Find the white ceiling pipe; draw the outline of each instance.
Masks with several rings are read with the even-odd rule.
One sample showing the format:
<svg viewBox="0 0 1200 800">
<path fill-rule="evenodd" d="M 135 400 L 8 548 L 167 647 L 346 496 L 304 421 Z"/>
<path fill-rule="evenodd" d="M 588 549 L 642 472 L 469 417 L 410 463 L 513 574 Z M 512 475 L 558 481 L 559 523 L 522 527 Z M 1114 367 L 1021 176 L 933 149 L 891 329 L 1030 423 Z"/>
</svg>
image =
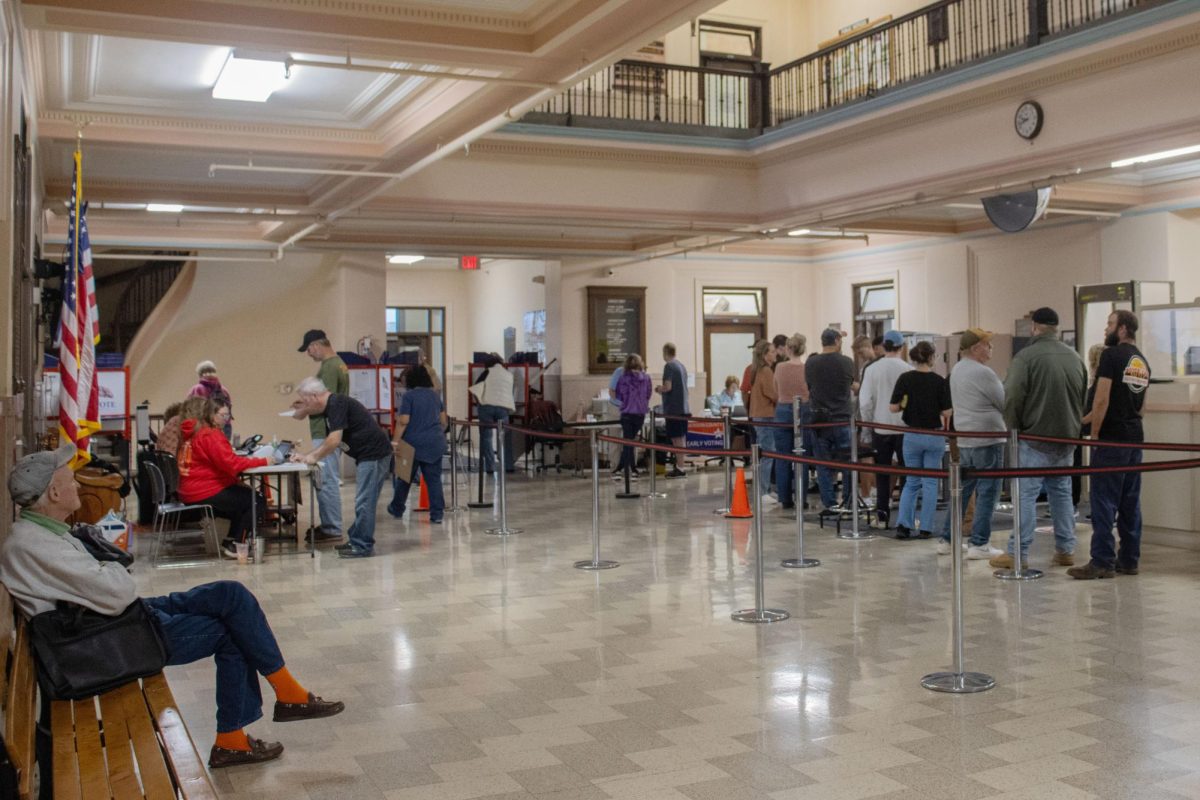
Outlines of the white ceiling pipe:
<svg viewBox="0 0 1200 800">
<path fill-rule="evenodd" d="M 434 72 L 413 68 L 402 68 L 383 66 L 355 64 L 348 58 L 343 62 L 331 62 L 302 59 L 289 58 L 284 62 L 286 70 L 290 71 L 291 67 L 298 66 L 386 74 L 433 79 L 448 79 L 502 85 L 561 91 L 571 87 L 557 82 L 548 82 L 498 76 L 488 76 L 446 72 Z"/>
</svg>

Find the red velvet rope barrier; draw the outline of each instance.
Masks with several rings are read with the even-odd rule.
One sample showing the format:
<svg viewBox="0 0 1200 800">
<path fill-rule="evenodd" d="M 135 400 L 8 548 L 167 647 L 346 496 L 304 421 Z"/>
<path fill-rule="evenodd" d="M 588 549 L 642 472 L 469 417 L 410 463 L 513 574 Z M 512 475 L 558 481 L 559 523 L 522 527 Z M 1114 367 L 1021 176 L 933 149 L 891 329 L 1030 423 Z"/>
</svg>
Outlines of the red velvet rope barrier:
<svg viewBox="0 0 1200 800">
<path fill-rule="evenodd" d="M 506 427 L 511 431 L 524 434 L 531 437 L 542 438 L 565 441 L 574 441 L 587 440 L 589 436 L 581 434 L 565 434 L 534 430 L 512 425 Z"/>
<path fill-rule="evenodd" d="M 793 423 L 770 420 L 759 421 L 748 418 L 730 418 L 733 426 L 748 427 L 763 427 L 786 428 L 791 429 L 796 427 Z M 724 421 L 724 416 L 713 416 L 709 417 L 690 415 L 656 415 L 656 419 L 692 422 L 714 423 Z M 849 420 L 840 422 L 811 423 L 800 425 L 801 428 L 810 429 L 838 427 L 849 427 Z"/>
<path fill-rule="evenodd" d="M 1093 439 L 1075 439 L 1043 436 L 1031 434 L 1019 434 L 1019 438 L 1026 441 L 1032 441 L 1081 446 L 1168 451 L 1195 452 L 1200 452 L 1200 444 L 1147 442 L 1124 442 Z"/>
<path fill-rule="evenodd" d="M 940 429 L 925 429 L 870 422 L 859 422 L 858 427 L 867 429 L 888 431 L 898 433 L 912 433 L 935 436 L 963 438 L 995 438 L 1008 439 L 1008 431 L 988 432 L 960 431 Z"/>
<path fill-rule="evenodd" d="M 964 478 L 996 479 L 1004 478 L 1061 477 L 1067 476 L 1124 473 L 1156 472 L 1195 468 L 1200 467 L 1200 459 L 1182 459 L 1131 465 L 1072 467 L 1046 467 L 983 469 L 964 469 L 962 473 Z"/>
<path fill-rule="evenodd" d="M 875 474 L 902 475 L 916 477 L 930 477 L 944 479 L 948 477 L 948 472 L 943 470 L 934 470 L 851 462 L 847 461 L 835 461 L 825 460 L 785 453 L 761 451 L 759 457 L 775 459 L 812 466 L 821 466 L 839 470 L 850 470 Z"/>
</svg>

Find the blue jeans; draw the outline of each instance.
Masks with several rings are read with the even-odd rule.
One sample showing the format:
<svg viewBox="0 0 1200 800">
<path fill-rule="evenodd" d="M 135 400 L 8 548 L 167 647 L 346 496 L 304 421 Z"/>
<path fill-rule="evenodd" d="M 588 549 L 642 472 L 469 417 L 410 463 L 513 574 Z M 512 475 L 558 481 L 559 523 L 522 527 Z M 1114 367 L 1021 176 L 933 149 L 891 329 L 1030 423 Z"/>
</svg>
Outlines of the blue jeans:
<svg viewBox="0 0 1200 800">
<path fill-rule="evenodd" d="M 910 529 L 933 532 L 935 524 L 938 493 L 938 479 L 930 477 L 918 477 L 908 476 L 901 494 L 898 524 Z M 905 467 L 917 469 L 940 469 L 944 452 L 946 439 L 940 436 L 913 433 L 904 433 L 903 448 Z M 918 494 L 920 502 L 918 514 Z"/>
<path fill-rule="evenodd" d="M 1053 522 L 1056 551 L 1069 554 L 1074 552 L 1076 542 L 1074 516 L 1074 507 L 1071 496 L 1071 482 L 1069 476 L 1020 478 L 1021 542 L 1022 558 L 1026 556 L 1033 539 L 1036 525 L 1036 502 L 1041 490 L 1045 488 Z M 1037 448 L 1027 441 L 1021 441 L 1019 447 L 1019 467 L 1024 468 L 1053 467 L 1071 467 L 1074 445 L 1039 444 Z M 1011 536 L 1007 552 L 1012 553 L 1013 542 Z"/>
<path fill-rule="evenodd" d="M 767 456 L 773 449 L 775 429 L 767 426 L 755 426 L 754 429 L 760 450 L 758 472 L 755 476 L 755 491 L 759 494 L 764 495 L 769 494 L 772 483 L 772 471 L 775 460 Z M 753 417 L 752 422 L 772 421 L 774 418 L 762 417 Z"/>
<path fill-rule="evenodd" d="M 388 512 L 397 517 L 402 516 L 405 510 L 407 498 L 412 484 L 419 485 L 420 477 L 424 477 L 426 483 L 429 499 L 430 522 L 442 521 L 445 506 L 442 482 L 442 458 L 440 454 L 435 460 L 428 461 L 416 460 L 414 464 L 412 483 L 396 478 L 394 482 L 394 497 L 387 508 Z"/>
<path fill-rule="evenodd" d="M 850 448 L 849 425 L 844 426 L 816 428 L 812 430 L 813 438 L 813 457 L 822 460 L 835 460 L 839 456 L 845 459 Z M 823 466 L 817 466 L 818 483 L 822 504 L 826 509 L 836 505 L 836 494 L 833 481 L 833 469 Z M 842 473 L 844 502 L 848 503 L 853 501 L 849 496 L 851 483 L 850 472 L 847 470 Z"/>
<path fill-rule="evenodd" d="M 635 440 L 641 431 L 645 421 L 645 414 L 631 414 L 623 413 L 619 416 L 622 430 L 622 439 Z M 627 465 L 631 471 L 636 471 L 633 445 L 623 445 L 617 469 L 623 471 Z"/>
<path fill-rule="evenodd" d="M 373 552 L 376 521 L 376 505 L 384 483 L 391 468 L 392 457 L 388 456 L 380 459 L 358 461 L 355 497 L 355 519 L 348 531 L 349 543 L 357 549 Z"/>
<path fill-rule="evenodd" d="M 321 471 L 317 497 L 321 528 L 327 532 L 340 534 L 342 530 L 342 513 L 340 489 L 340 452 L 336 448 L 320 460 Z M 319 448 L 323 442 L 323 438 L 313 440 L 314 448 Z"/>
<path fill-rule="evenodd" d="M 792 462 L 781 460 L 775 460 L 775 478 L 777 494 L 777 498 L 782 504 L 787 505 L 793 502 L 792 492 L 794 468 Z M 792 454 L 794 447 L 794 432 L 792 427 L 785 428 L 780 427 L 774 429 L 774 437 L 773 450 L 780 453 Z M 792 403 L 778 403 L 776 407 L 774 421 L 793 425 Z"/>
<path fill-rule="evenodd" d="M 1090 556 L 1092 561 L 1110 569 L 1116 566 L 1137 567 L 1140 557 L 1140 540 L 1142 529 L 1140 506 L 1141 472 L 1118 473 L 1091 475 L 1091 506 L 1093 533 Z M 1141 464 L 1143 453 L 1138 449 L 1095 447 L 1093 451 L 1091 466 L 1135 466 Z M 1119 550 L 1114 551 L 1114 522 L 1120 538 Z"/>
<path fill-rule="evenodd" d="M 237 731 L 262 717 L 262 697 L 258 674 L 269 675 L 284 667 L 284 661 L 274 635 L 255 596 L 241 584 L 233 581 L 219 581 L 197 586 L 187 591 L 145 599 L 146 604 L 154 611 L 162 624 L 170 654 L 168 665 L 184 665 L 214 655 L 216 667 L 216 709 L 217 731 L 223 733 Z"/>
<path fill-rule="evenodd" d="M 493 474 L 495 462 L 494 452 L 495 428 L 484 427 L 480 429 L 480 452 L 485 471 L 489 474 Z M 485 424 L 494 424 L 501 421 L 508 423 L 509 419 L 509 411 L 503 407 L 491 405 L 479 405 L 477 410 L 479 422 Z M 511 431 L 506 430 L 504 443 L 505 453 L 505 470 L 511 472 L 514 468 L 514 458 Z"/>
<path fill-rule="evenodd" d="M 969 540 L 970 546 L 979 547 L 987 545 L 990 539 L 992 517 L 1000 486 L 1000 479 L 984 479 L 965 477 L 962 482 L 962 511 L 965 515 L 972 494 L 976 493 L 976 503 L 973 524 Z M 1003 467 L 1004 457 L 1004 444 L 993 444 L 974 447 L 960 447 L 960 466 L 965 469 L 998 469 Z M 942 531 L 941 539 L 950 541 L 950 509 L 948 508 Z"/>
</svg>

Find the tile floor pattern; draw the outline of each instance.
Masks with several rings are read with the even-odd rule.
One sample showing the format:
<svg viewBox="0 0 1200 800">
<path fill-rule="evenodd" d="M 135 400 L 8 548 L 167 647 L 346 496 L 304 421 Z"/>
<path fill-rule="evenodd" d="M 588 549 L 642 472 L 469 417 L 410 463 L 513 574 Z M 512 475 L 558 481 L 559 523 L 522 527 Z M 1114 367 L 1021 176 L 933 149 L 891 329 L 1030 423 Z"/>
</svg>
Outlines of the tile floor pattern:
<svg viewBox="0 0 1200 800">
<path fill-rule="evenodd" d="M 1147 545 L 1141 576 L 1077 583 L 1048 565 L 1052 536 L 1039 534 L 1032 565 L 1047 569 L 1044 580 L 1023 584 L 997 581 L 984 562 L 967 562 L 966 667 L 995 675 L 997 689 L 971 697 L 935 694 L 918 686 L 922 674 L 950 667 L 950 558 L 935 556 L 933 541 L 847 543 L 809 525 L 808 552 L 824 562 L 816 570 L 783 570 L 777 561 L 793 554 L 795 524 L 777 509 L 765 517 L 767 604 L 790 610 L 791 620 L 766 626 L 733 623 L 730 611 L 753 605 L 753 557 L 748 523 L 714 516 L 721 499 L 719 472 L 663 483 L 668 499 L 616 500 L 614 483 L 601 482 L 602 555 L 622 563 L 607 573 L 574 570 L 571 562 L 590 557 L 591 483 L 568 475 L 510 481 L 510 523 L 526 531 L 507 540 L 482 533 L 495 522 L 490 511 L 459 512 L 438 528 L 421 518 L 394 521 L 380 508 L 378 557 L 364 560 L 270 554 L 264 564 L 135 571 L 144 594 L 155 594 L 218 578 L 240 579 L 261 597 L 293 672 L 318 693 L 347 701 L 347 712 L 332 719 L 282 725 L 261 720 L 250 731 L 288 747 L 278 763 L 217 771 L 215 782 L 225 798 L 340 800 L 559 800 L 920 799 L 957 798 L 1200 798 L 1200 566 L 1194 553 Z M 168 672 L 197 746 L 206 754 L 213 738 L 212 665 L 210 660 Z M 1087 551 L 1088 530 L 1080 525 L 1080 554 Z"/>
</svg>

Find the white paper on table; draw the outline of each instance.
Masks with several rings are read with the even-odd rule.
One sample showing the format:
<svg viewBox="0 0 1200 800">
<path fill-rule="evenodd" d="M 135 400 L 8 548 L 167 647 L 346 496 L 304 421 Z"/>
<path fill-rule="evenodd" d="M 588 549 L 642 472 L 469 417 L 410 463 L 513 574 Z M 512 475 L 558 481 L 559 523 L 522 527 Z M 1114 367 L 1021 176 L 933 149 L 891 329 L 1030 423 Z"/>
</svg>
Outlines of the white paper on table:
<svg viewBox="0 0 1200 800">
<path fill-rule="evenodd" d="M 278 413 L 278 416 L 283 417 L 294 417 L 295 413 L 295 409 L 289 409 Z"/>
</svg>

